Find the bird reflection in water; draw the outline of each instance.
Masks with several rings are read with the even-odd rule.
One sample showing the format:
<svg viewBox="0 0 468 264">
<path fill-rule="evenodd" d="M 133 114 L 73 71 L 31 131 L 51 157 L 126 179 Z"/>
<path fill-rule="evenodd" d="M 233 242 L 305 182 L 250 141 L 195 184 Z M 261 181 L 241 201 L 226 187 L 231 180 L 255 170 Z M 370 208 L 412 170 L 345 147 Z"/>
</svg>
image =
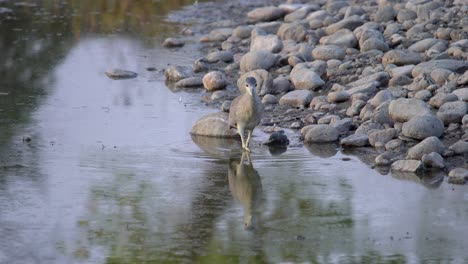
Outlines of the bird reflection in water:
<svg viewBox="0 0 468 264">
<path fill-rule="evenodd" d="M 256 228 L 257 217 L 259 214 L 259 209 L 262 199 L 262 186 L 260 177 L 258 173 L 254 168 L 251 160 L 250 153 L 243 151 L 241 156 L 231 157 L 229 161 L 229 168 L 228 173 L 229 183 L 229 187 L 233 197 L 239 201 L 244 209 L 244 229 L 251 231 Z M 244 160 L 247 156 L 247 161 Z"/>
</svg>

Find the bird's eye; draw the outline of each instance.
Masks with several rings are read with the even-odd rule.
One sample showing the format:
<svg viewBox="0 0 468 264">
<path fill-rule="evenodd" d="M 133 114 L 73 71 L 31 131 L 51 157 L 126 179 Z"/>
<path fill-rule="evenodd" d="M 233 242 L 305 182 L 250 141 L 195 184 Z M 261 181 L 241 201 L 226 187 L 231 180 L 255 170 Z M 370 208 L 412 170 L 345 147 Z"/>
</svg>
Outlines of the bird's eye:
<svg viewBox="0 0 468 264">
<path fill-rule="evenodd" d="M 246 84 L 244 85 L 247 87 L 250 85 Z"/>
</svg>

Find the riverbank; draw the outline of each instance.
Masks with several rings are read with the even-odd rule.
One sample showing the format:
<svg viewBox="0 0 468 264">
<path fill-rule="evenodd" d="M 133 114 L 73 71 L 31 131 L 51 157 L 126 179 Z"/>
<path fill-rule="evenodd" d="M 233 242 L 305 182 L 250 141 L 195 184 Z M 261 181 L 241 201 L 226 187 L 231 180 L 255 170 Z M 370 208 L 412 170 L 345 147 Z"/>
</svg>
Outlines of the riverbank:
<svg viewBox="0 0 468 264">
<path fill-rule="evenodd" d="M 166 69 L 167 85 L 185 88 L 204 87 L 202 99 L 206 104 L 217 106 L 222 111 L 228 112 L 230 101 L 240 94 L 240 88 L 246 77 L 254 76 L 259 84 L 259 92 L 266 110 L 260 129 L 267 133 L 280 130 L 295 131 L 290 137 L 292 146 L 332 143 L 338 144 L 348 152 L 358 152 L 361 159 L 370 160 L 370 164 L 382 171 L 408 172 L 422 174 L 445 173 L 450 183 L 464 184 L 468 176 L 466 157 L 468 153 L 468 118 L 467 111 L 468 91 L 468 18 L 468 6 L 461 1 L 450 3 L 442 1 L 387 1 L 367 2 L 358 6 L 349 1 L 319 1 L 313 4 L 273 2 L 266 3 L 237 1 L 226 4 L 221 2 L 197 4 L 177 13 L 169 18 L 180 23 L 195 18 L 200 23 L 182 33 L 188 36 L 173 40 L 176 46 L 181 47 L 185 39 L 193 40 L 200 44 L 199 48 L 206 56 L 195 61 L 193 67 L 171 66 Z M 212 136 L 233 135 L 228 131 L 212 131 Z M 256 142 L 256 148 L 260 147 L 261 142 Z"/>
</svg>

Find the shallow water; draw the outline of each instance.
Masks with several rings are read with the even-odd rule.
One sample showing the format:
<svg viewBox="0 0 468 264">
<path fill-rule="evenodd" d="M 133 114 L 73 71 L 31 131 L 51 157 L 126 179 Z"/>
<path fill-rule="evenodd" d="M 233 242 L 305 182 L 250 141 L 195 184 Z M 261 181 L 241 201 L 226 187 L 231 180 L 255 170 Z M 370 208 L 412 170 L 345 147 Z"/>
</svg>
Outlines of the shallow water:
<svg viewBox="0 0 468 264">
<path fill-rule="evenodd" d="M 45 1 L 42 6 L 4 4 L 15 11 L 13 19 L 1 20 L 2 75 L 0 92 L 0 263 L 146 263 L 169 262 L 231 263 L 249 262 L 372 263 L 463 263 L 467 261 L 468 235 L 468 193 L 466 187 L 450 185 L 435 178 L 422 180 L 414 175 L 382 175 L 353 156 L 347 156 L 333 146 L 315 146 L 290 148 L 280 155 L 272 155 L 267 148 L 257 148 L 250 157 L 242 156 L 239 143 L 226 140 L 192 137 L 188 133 L 193 123 L 204 114 L 216 111 L 200 104 L 200 91 L 172 91 L 164 85 L 161 71 L 146 71 L 147 67 L 164 68 L 167 63 L 188 64 L 198 56 L 194 42 L 179 50 L 169 50 L 159 47 L 162 40 L 183 26 L 163 22 L 165 13 L 191 1 L 158 1 L 118 1 L 122 5 L 106 6 L 107 1 L 91 1 L 86 5 L 81 1 L 70 1 L 66 6 L 56 6 L 54 1 Z M 115 81 L 106 77 L 104 71 L 115 66 L 140 73 L 136 79 Z"/>
</svg>

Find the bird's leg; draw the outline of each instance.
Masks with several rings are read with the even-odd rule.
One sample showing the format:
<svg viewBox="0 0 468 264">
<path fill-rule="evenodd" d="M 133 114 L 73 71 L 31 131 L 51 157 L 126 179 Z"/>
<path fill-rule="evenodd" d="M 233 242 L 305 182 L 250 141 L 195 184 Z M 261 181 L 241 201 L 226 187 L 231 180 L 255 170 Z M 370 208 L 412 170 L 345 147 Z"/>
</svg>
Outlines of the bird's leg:
<svg viewBox="0 0 468 264">
<path fill-rule="evenodd" d="M 247 130 L 248 135 L 247 137 L 245 149 L 246 151 L 251 152 L 249 148 L 248 148 L 252 133 L 252 130 Z"/>
<path fill-rule="evenodd" d="M 237 128 L 238 132 L 241 137 L 242 147 L 244 150 L 246 147 L 244 139 L 245 134 L 244 132 L 244 128 L 240 125 L 238 123 Z"/>
</svg>

